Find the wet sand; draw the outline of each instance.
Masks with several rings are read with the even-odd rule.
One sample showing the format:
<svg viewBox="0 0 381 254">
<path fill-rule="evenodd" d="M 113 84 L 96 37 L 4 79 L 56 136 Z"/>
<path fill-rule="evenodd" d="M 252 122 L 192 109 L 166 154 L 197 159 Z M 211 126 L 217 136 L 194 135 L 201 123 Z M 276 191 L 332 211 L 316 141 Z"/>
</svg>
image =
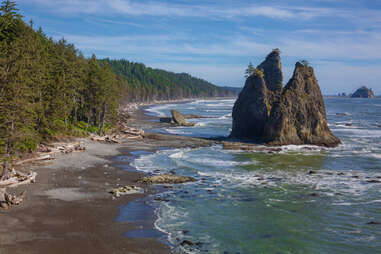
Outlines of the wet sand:
<svg viewBox="0 0 381 254">
<path fill-rule="evenodd" d="M 144 194 L 127 195 L 114 200 L 108 192 L 114 187 L 135 184 L 136 179 L 143 177 L 141 173 L 135 171 L 129 164 L 137 154 L 136 151 L 154 152 L 161 148 L 197 147 L 211 145 L 214 141 L 172 135 L 152 134 L 147 133 L 143 140 L 128 140 L 120 144 L 111 144 L 95 142 L 85 139 L 81 140 L 86 147 L 86 152 L 78 152 L 58 156 L 55 160 L 39 165 L 28 166 L 38 173 L 37 183 L 15 189 L 17 191 L 27 190 L 26 198 L 21 206 L 11 208 L 7 211 L 0 210 L 0 254 L 35 253 L 93 253 L 140 253 L 144 254 L 157 253 L 169 253 L 169 247 L 154 237 L 158 235 L 153 229 L 154 214 L 151 208 L 140 204 L 142 199 L 148 195 L 158 191 L 155 187 L 142 185 L 145 190 Z M 129 126 L 148 128 L 162 126 L 161 123 L 151 121 L 155 118 L 145 115 L 143 110 L 139 109 L 128 122 Z M 127 209 L 127 214 L 131 213 L 131 218 L 116 219 L 121 209 Z"/>
</svg>

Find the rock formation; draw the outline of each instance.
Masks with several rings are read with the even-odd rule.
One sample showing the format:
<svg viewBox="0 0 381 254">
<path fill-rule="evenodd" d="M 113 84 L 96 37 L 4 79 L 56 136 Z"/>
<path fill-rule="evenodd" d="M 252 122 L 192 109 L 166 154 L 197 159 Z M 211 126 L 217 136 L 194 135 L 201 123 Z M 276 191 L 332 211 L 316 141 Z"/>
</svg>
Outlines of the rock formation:
<svg viewBox="0 0 381 254">
<path fill-rule="evenodd" d="M 353 93 L 351 97 L 354 98 L 375 98 L 375 96 L 372 90 L 373 89 L 370 89 L 364 86 L 360 87 L 362 88 L 357 89 L 355 93 Z"/>
<path fill-rule="evenodd" d="M 196 124 L 191 122 L 188 123 L 185 119 L 187 118 L 178 111 L 176 110 L 171 110 L 171 113 L 172 117 L 166 117 L 160 118 L 160 122 L 167 123 L 169 123 L 173 125 L 182 126 L 193 126 Z"/>
<path fill-rule="evenodd" d="M 230 137 L 234 138 L 260 142 L 265 142 L 272 145 L 278 145 L 297 144 L 295 145 L 307 144 L 320 145 L 330 147 L 340 145 L 340 140 L 332 134 L 327 125 L 326 114 L 324 102 L 319 86 L 314 74 L 313 68 L 307 64 L 297 63 L 292 77 L 286 86 L 282 88 L 282 74 L 280 58 L 278 50 L 274 50 L 267 56 L 266 60 L 257 67 L 257 70 L 263 70 L 263 76 L 260 71 L 252 74 L 246 81 L 245 86 L 235 104 L 233 110 L 233 125 Z"/>
</svg>

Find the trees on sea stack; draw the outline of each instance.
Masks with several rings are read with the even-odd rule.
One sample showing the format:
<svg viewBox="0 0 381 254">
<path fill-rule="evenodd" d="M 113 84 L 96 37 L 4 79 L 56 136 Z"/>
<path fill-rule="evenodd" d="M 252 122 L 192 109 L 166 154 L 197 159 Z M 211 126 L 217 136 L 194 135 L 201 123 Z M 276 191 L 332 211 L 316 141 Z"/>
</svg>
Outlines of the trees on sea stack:
<svg viewBox="0 0 381 254">
<path fill-rule="evenodd" d="M 326 112 L 324 102 L 317 79 L 316 79 L 313 68 L 309 66 L 308 62 L 304 60 L 296 63 L 293 75 L 285 87 L 283 87 L 283 78 L 280 55 L 280 51 L 275 48 L 256 69 L 262 72 L 256 71 L 251 75 L 247 79 L 244 87 L 235 103 L 232 114 L 233 120 L 232 132 L 229 136 L 233 138 L 264 142 L 273 145 L 284 145 L 293 144 L 297 145 L 306 144 L 318 145 L 330 147 L 336 146 L 342 142 L 329 130 L 326 116 Z"/>
</svg>

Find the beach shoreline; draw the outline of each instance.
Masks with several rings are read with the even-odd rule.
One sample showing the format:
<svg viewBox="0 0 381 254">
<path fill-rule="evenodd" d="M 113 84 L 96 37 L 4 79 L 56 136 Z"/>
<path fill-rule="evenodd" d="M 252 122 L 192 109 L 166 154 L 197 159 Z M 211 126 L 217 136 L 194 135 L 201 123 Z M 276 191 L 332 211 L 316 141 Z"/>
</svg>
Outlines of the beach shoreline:
<svg viewBox="0 0 381 254">
<path fill-rule="evenodd" d="M 78 140 L 86 147 L 86 151 L 60 155 L 55 159 L 46 163 L 35 165 L 26 165 L 27 168 L 38 172 L 36 183 L 15 189 L 15 192 L 28 191 L 24 201 L 20 206 L 13 207 L 7 211 L 0 211 L 0 254 L 7 253 L 150 253 L 169 253 L 169 246 L 155 238 L 126 237 L 126 232 L 142 229 L 142 222 L 125 222 L 116 220 L 121 208 L 127 205 L 132 201 L 140 200 L 159 190 L 153 186 L 141 186 L 145 190 L 144 194 L 138 194 L 126 195 L 114 200 L 109 192 L 113 188 L 128 185 L 136 185 L 136 181 L 144 175 L 130 166 L 130 162 L 137 157 L 136 152 L 143 151 L 153 153 L 164 147 L 171 148 L 208 146 L 214 142 L 207 140 L 174 135 L 156 134 L 148 134 L 143 140 L 130 140 L 124 141 L 120 144 L 112 144 L 92 141 L 87 138 Z M 149 105 L 140 105 L 138 109 L 132 112 L 132 116 L 128 121 L 127 126 L 137 126 L 148 129 L 161 124 L 152 120 L 157 118 L 149 115 L 143 110 Z M 143 224 L 154 230 L 154 218 L 149 215 Z M 142 211 L 152 214 L 154 208 L 146 208 L 152 211 Z M 183 103 L 183 101 L 169 103 Z"/>
</svg>

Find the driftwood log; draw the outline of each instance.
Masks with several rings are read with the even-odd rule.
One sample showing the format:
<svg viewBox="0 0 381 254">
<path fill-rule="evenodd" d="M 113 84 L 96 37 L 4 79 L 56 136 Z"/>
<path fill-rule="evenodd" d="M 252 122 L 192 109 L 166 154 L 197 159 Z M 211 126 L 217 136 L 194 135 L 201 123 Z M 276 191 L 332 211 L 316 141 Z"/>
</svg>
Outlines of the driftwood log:
<svg viewBox="0 0 381 254">
<path fill-rule="evenodd" d="M 124 126 L 120 127 L 120 133 L 122 134 L 112 134 L 103 136 L 95 135 L 90 135 L 90 139 L 93 141 L 97 141 L 115 143 L 121 143 L 123 139 L 142 139 L 144 136 L 144 132 L 142 129 L 127 127 L 128 126 Z"/>
<path fill-rule="evenodd" d="M 5 162 L 3 168 L 2 174 L 0 178 L 0 207 L 8 210 L 9 206 L 21 204 L 25 196 L 25 191 L 18 195 L 14 195 L 7 192 L 7 188 L 14 188 L 23 185 L 34 183 L 36 178 L 37 174 L 36 172 L 30 172 L 27 174 L 17 171 L 13 169 L 9 169 L 8 162 Z"/>
</svg>

